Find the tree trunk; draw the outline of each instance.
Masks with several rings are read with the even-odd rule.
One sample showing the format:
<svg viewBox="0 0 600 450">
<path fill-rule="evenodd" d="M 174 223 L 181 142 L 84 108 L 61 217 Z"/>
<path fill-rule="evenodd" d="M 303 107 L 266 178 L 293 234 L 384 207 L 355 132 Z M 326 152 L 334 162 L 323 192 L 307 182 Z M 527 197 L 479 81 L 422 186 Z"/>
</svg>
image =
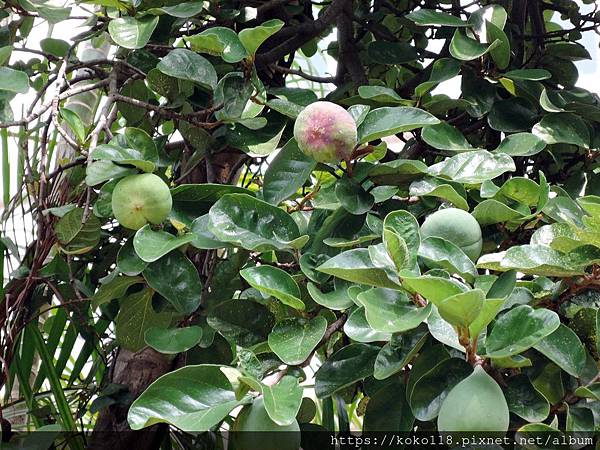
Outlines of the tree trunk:
<svg viewBox="0 0 600 450">
<path fill-rule="evenodd" d="M 121 449 L 134 450 L 154 449 L 158 448 L 164 436 L 165 426 L 157 425 L 138 431 L 133 431 L 128 427 L 127 416 L 130 405 L 124 405 L 120 404 L 107 407 L 101 411 L 95 425 L 88 448 L 93 449 L 107 449 L 116 450 Z M 121 349 L 119 352 L 112 368 L 111 382 L 126 385 L 135 399 L 155 380 L 172 369 L 172 363 L 166 357 L 150 348 L 146 348 L 136 353 Z"/>
</svg>

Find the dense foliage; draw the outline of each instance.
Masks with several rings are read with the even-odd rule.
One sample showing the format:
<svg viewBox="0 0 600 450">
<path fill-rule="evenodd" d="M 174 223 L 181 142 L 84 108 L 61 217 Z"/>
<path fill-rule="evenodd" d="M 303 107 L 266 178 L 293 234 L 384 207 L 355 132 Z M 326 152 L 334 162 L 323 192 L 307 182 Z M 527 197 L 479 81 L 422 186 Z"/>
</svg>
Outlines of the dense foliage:
<svg viewBox="0 0 600 450">
<path fill-rule="evenodd" d="M 239 450 L 299 448 L 301 431 L 488 431 L 528 433 L 594 431 L 600 422 L 599 342 L 600 324 L 600 97 L 577 86 L 577 61 L 592 58 L 580 41 L 600 28 L 598 4 L 565 0 L 480 1 L 348 0 L 222 0 L 179 2 L 175 0 L 93 0 L 59 6 L 41 1 L 0 0 L 0 121 L 4 182 L 3 245 L 5 282 L 0 301 L 0 366 L 2 440 L 27 447 L 25 430 L 96 430 L 92 436 L 71 438 L 69 448 L 216 448 L 221 431 L 288 430 L 278 438 L 239 433 L 230 444 Z M 57 28 L 73 28 L 70 42 L 52 37 Z M 50 23 L 48 38 L 33 40 L 36 28 Z M 304 437 L 302 448 L 323 448 Z M 461 86 L 454 96 L 448 86 Z"/>
</svg>

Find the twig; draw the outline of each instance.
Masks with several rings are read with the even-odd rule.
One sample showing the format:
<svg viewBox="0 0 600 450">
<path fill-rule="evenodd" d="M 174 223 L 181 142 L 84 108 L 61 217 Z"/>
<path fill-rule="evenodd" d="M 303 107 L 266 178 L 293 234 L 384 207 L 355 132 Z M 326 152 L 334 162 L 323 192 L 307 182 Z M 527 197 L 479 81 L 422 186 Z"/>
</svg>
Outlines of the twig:
<svg viewBox="0 0 600 450">
<path fill-rule="evenodd" d="M 152 111 L 166 118 L 185 121 L 196 127 L 208 129 L 214 128 L 222 124 L 222 121 L 206 122 L 198 121 L 197 118 L 210 113 L 213 109 L 208 109 L 188 114 L 183 114 L 155 105 L 116 93 L 111 94 L 113 100 L 130 104 L 134 106 Z"/>
<path fill-rule="evenodd" d="M 40 108 L 23 119 L 7 122 L 0 122 L 0 128 L 6 128 L 14 126 L 24 126 L 38 118 L 51 108 L 53 102 L 48 102 L 40 107 Z M 58 100 L 59 102 L 68 98 L 79 94 L 85 92 L 98 89 L 106 86 L 109 84 L 109 80 L 102 80 L 95 83 L 75 87 L 66 91 L 58 96 Z"/>
<path fill-rule="evenodd" d="M 114 95 L 117 90 L 117 72 L 114 68 L 110 74 L 108 79 L 109 87 L 109 94 L 105 105 L 104 106 L 97 124 L 90 136 L 90 150 L 87 156 L 87 166 L 89 167 L 92 162 L 92 150 L 97 146 L 100 133 L 104 129 L 107 119 L 110 114 L 111 109 L 114 105 Z M 86 192 L 86 199 L 84 207 L 84 213 L 82 217 L 82 223 L 86 222 L 89 216 L 92 191 L 92 187 L 88 186 Z"/>
<path fill-rule="evenodd" d="M 294 75 L 299 76 L 309 81 L 320 83 L 335 83 L 336 79 L 333 77 L 317 76 L 305 73 L 301 70 L 291 69 L 280 66 L 275 64 L 270 66 L 274 70 L 286 74 Z"/>
</svg>

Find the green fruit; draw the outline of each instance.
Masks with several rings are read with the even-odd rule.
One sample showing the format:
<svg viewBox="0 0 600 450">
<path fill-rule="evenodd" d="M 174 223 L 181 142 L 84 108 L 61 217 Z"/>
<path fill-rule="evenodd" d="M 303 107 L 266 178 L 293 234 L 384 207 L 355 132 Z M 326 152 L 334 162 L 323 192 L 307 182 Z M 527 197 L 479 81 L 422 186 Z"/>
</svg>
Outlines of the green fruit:
<svg viewBox="0 0 600 450">
<path fill-rule="evenodd" d="M 354 119 L 343 107 L 330 102 L 320 101 L 311 104 L 301 111 L 296 120 L 294 127 L 294 136 L 301 151 L 319 162 L 326 163 L 336 163 L 350 158 L 357 143 L 357 128 Z"/>
<path fill-rule="evenodd" d="M 468 377 L 456 385 L 450 392 L 442 404 L 438 418 L 438 430 L 446 432 L 471 432 L 484 431 L 507 432 L 509 425 L 509 412 L 506 400 L 501 389 L 493 378 L 489 376 L 481 366 L 476 366 L 474 372 Z"/>
<path fill-rule="evenodd" d="M 272 421 L 265 408 L 263 398 L 261 397 L 253 401 L 253 404 L 244 406 L 238 415 L 232 427 L 234 444 L 235 450 L 298 450 L 300 447 L 300 428 L 296 420 L 290 425 L 286 426 L 281 426 Z"/>
<path fill-rule="evenodd" d="M 122 226 L 136 230 L 149 223 L 158 224 L 165 220 L 172 208 L 172 200 L 169 188 L 161 178 L 153 174 L 144 173 L 125 177 L 117 183 L 112 194 L 112 210 L 115 217 Z"/>
<path fill-rule="evenodd" d="M 471 260 L 476 261 L 481 254 L 482 246 L 482 236 L 481 229 L 477 221 L 468 212 L 454 208 L 449 208 L 440 210 L 428 216 L 421 227 L 421 237 L 424 239 L 431 236 L 442 238 L 454 244 L 463 250 L 464 252 Z"/>
</svg>

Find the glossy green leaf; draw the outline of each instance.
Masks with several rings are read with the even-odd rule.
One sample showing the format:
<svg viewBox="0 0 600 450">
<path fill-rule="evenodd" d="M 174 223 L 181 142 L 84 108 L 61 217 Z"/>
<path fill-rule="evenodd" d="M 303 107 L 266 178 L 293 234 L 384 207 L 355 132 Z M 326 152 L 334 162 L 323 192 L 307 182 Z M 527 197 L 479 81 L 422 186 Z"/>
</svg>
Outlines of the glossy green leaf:
<svg viewBox="0 0 600 450">
<path fill-rule="evenodd" d="M 396 232 L 389 228 L 384 228 L 383 235 L 383 243 L 387 252 L 387 256 L 392 260 L 395 266 L 398 271 L 405 269 L 409 270 L 415 267 L 415 257 L 414 252 L 411 252 L 408 247 L 405 240 Z"/>
<path fill-rule="evenodd" d="M 99 243 L 101 235 L 101 225 L 99 220 L 96 216 L 91 215 L 84 221 L 84 208 L 74 208 L 65 214 L 56 224 L 54 230 L 58 239 L 61 251 L 67 254 L 81 254 L 89 252 Z"/>
<path fill-rule="evenodd" d="M 507 172 L 511 172 L 516 170 L 515 164 L 511 157 L 503 153 L 499 153 L 493 154 L 485 150 L 480 150 L 465 153 L 461 153 L 429 167 L 429 173 L 433 175 L 444 177 L 460 183 L 481 183 L 484 181 L 492 179 Z"/>
<path fill-rule="evenodd" d="M 327 320 L 322 316 L 317 316 L 311 320 L 291 318 L 286 319 L 277 323 L 269 335 L 268 340 L 269 346 L 274 353 L 286 364 L 295 365 L 301 364 L 308 358 L 324 336 L 327 325 Z"/>
<path fill-rule="evenodd" d="M 230 382 L 221 370 L 220 366 L 212 365 L 196 365 L 183 367 L 160 377 L 149 386 L 133 403 L 128 412 L 128 423 L 132 429 L 137 430 L 159 423 L 169 423 L 184 431 L 191 431 L 195 432 L 208 431 L 226 417 L 232 409 L 244 402 L 237 400 Z M 163 395 L 168 391 L 171 395 Z"/>
<path fill-rule="evenodd" d="M 450 359 L 450 354 L 444 346 L 440 344 L 435 344 L 426 347 L 420 352 L 418 357 L 414 359 L 411 368 L 407 381 L 407 388 L 406 392 L 408 400 L 412 396 L 416 383 L 428 372 L 445 360 Z"/>
<path fill-rule="evenodd" d="M 580 436 L 585 436 L 589 439 L 593 439 L 594 434 L 595 420 L 594 414 L 591 409 L 584 407 L 577 407 L 570 404 L 567 409 L 566 432 L 570 434 L 579 433 Z"/>
<path fill-rule="evenodd" d="M 482 331 L 493 321 L 505 302 L 507 298 L 486 298 L 483 303 L 479 312 L 475 319 L 470 324 L 469 326 L 470 336 L 479 336 Z"/>
<path fill-rule="evenodd" d="M 551 78 L 552 74 L 548 71 L 544 69 L 517 69 L 506 72 L 502 75 L 505 77 L 514 80 L 521 80 L 540 81 Z"/>
<path fill-rule="evenodd" d="M 138 19 L 131 17 L 123 17 L 110 20 L 108 27 L 109 32 L 111 37 L 116 44 L 127 49 L 137 49 L 142 48 L 147 44 L 159 21 L 159 17 L 149 15 Z"/>
<path fill-rule="evenodd" d="M 307 288 L 310 295 L 316 303 L 327 308 L 335 310 L 345 310 L 354 304 L 352 300 L 348 295 L 346 289 L 336 289 L 330 292 L 324 293 L 319 290 L 316 285 L 312 283 L 308 283 Z"/>
<path fill-rule="evenodd" d="M 456 358 L 450 358 L 441 362 L 427 372 L 415 383 L 409 401 L 413 414 L 418 420 L 425 421 L 429 421 L 436 418 L 445 399 L 454 386 L 471 374 L 472 368 L 467 362 L 462 359 Z"/>
<path fill-rule="evenodd" d="M 417 260 L 417 252 L 420 245 L 420 232 L 418 223 L 415 218 L 409 211 L 399 210 L 387 214 L 383 222 L 383 243 L 389 259 L 394 263 L 396 270 L 411 270 L 415 267 Z M 370 251 L 376 247 L 370 246 Z"/>
<path fill-rule="evenodd" d="M 144 333 L 149 329 L 153 327 L 165 328 L 169 325 L 172 315 L 165 312 L 157 313 L 153 308 L 152 303 L 152 299 L 154 292 L 150 289 L 145 289 L 123 298 L 120 302 L 120 308 L 115 320 L 115 329 L 117 340 L 121 346 L 133 352 L 141 350 L 146 344 L 144 338 Z"/>
<path fill-rule="evenodd" d="M 547 336 L 553 333 L 560 325 L 560 320 L 558 316 L 555 312 L 545 309 L 534 309 L 527 305 L 521 305 L 512 309 L 497 320 L 486 340 L 486 353 L 488 357 L 496 358 L 500 358 L 518 354 L 535 345 Z"/>
<path fill-rule="evenodd" d="M 325 398 L 330 396 L 342 389 L 353 384 L 358 381 L 372 375 L 374 362 L 378 353 L 379 347 L 372 345 L 359 343 L 357 344 L 351 344 L 339 350 L 326 360 L 318 370 L 315 375 L 315 392 L 318 398 Z"/>
<path fill-rule="evenodd" d="M 561 324 L 553 333 L 547 336 L 534 345 L 534 348 L 571 375 L 579 377 L 585 367 L 586 359 L 586 351 L 579 338 L 575 332 L 565 325 Z"/>
<path fill-rule="evenodd" d="M 386 385 L 377 390 L 374 394 L 370 396 L 365 413 L 363 425 L 363 432 L 367 433 L 376 432 L 408 432 L 412 430 L 414 419 L 406 399 L 405 386 L 397 381 Z"/>
<path fill-rule="evenodd" d="M 500 201 L 493 199 L 487 199 L 478 204 L 473 210 L 472 214 L 479 224 L 483 226 L 508 222 L 519 219 L 528 215 L 530 211 L 527 209 L 520 211 L 512 208 Z"/>
<path fill-rule="evenodd" d="M 422 8 L 407 15 L 405 17 L 410 20 L 421 26 L 430 26 L 434 25 L 456 27 L 465 27 L 469 25 L 460 18 L 450 14 L 429 9 Z"/>
<path fill-rule="evenodd" d="M 540 422 L 546 419 L 550 411 L 550 406 L 546 398 L 534 388 L 527 376 L 523 374 L 519 374 L 508 379 L 505 395 L 510 412 L 511 412 L 530 422 Z"/>
<path fill-rule="evenodd" d="M 217 249 L 230 247 L 230 245 L 217 240 L 213 233 L 208 230 L 208 222 L 209 218 L 208 213 L 195 219 L 191 224 L 190 229 L 193 235 L 193 240 L 189 243 L 193 246 L 199 249 Z"/>
<path fill-rule="evenodd" d="M 584 398 L 589 398 L 596 401 L 600 401 L 600 383 L 594 383 L 589 385 L 583 386 L 577 388 L 574 393 L 578 396 Z"/>
<path fill-rule="evenodd" d="M 422 174 L 427 173 L 428 167 L 421 161 L 397 159 L 393 161 L 379 164 L 372 167 L 369 174 L 372 179 L 379 184 L 392 185 L 407 185 Z"/>
<path fill-rule="evenodd" d="M 133 165 L 145 172 L 152 173 L 155 169 L 155 162 L 146 160 L 144 155 L 135 149 L 118 147 L 118 146 L 111 144 L 101 144 L 92 150 L 92 155 L 93 159 L 98 160 L 112 161 L 116 163 Z"/>
<path fill-rule="evenodd" d="M 540 138 L 548 144 L 561 143 L 566 143 L 588 148 L 590 145 L 590 136 L 588 128 L 584 121 L 576 115 L 569 113 L 551 113 L 545 115 L 540 122 L 535 125 L 532 130 L 533 134 Z"/>
<path fill-rule="evenodd" d="M 452 58 L 441 58 L 434 61 L 431 73 L 429 80 L 418 85 L 415 90 L 415 94 L 419 97 L 421 97 L 431 90 L 440 83 L 451 79 L 457 76 L 460 72 L 460 62 Z"/>
<path fill-rule="evenodd" d="M 263 198 L 266 202 L 276 205 L 297 193 L 298 189 L 306 182 L 316 165 L 316 161 L 299 150 L 297 144 L 293 138 L 279 151 L 265 172 L 263 190 Z"/>
<path fill-rule="evenodd" d="M 360 86 L 358 89 L 359 96 L 364 99 L 369 100 L 375 101 L 381 103 L 386 103 L 405 104 L 406 100 L 401 98 L 393 89 L 382 86 Z M 387 63 L 390 63 L 388 59 Z M 364 115 L 366 116 L 367 111 Z M 364 120 L 364 117 L 361 118 Z"/>
<path fill-rule="evenodd" d="M 405 292 L 396 290 L 381 288 L 375 288 L 364 292 L 358 295 L 359 302 L 364 306 L 367 320 L 371 327 L 376 331 L 392 333 L 404 332 L 415 328 L 427 318 L 431 311 L 431 305 L 429 304 L 425 307 L 417 307 Z"/>
<path fill-rule="evenodd" d="M 380 138 L 402 132 L 408 131 L 428 125 L 434 125 L 440 122 L 436 117 L 425 111 L 417 108 L 400 106 L 398 107 L 384 107 L 372 110 L 367 115 L 364 120 L 358 128 L 359 143 L 365 143 Z"/>
<path fill-rule="evenodd" d="M 458 208 L 464 210 L 468 210 L 469 206 L 466 199 L 466 191 L 462 185 L 441 178 L 431 177 L 425 177 L 410 184 L 409 192 L 411 196 L 417 197 L 426 196 L 436 197 L 448 201 Z"/>
<path fill-rule="evenodd" d="M 419 225 L 415 217 L 410 212 L 403 210 L 399 210 L 388 213 L 385 217 L 383 225 L 385 229 L 389 229 L 399 234 L 405 241 L 409 250 L 416 254 L 421 242 Z"/>
<path fill-rule="evenodd" d="M 186 2 L 175 4 L 172 6 L 162 6 L 160 9 L 171 16 L 179 18 L 187 18 L 192 17 L 203 11 L 204 5 L 192 1 L 190 2 Z"/>
<path fill-rule="evenodd" d="M 384 40 L 376 40 L 369 43 L 367 47 L 367 52 L 369 59 L 376 63 L 389 65 L 394 64 L 405 64 L 416 60 L 418 56 L 415 48 L 406 42 L 392 42 Z"/>
<path fill-rule="evenodd" d="M 531 103 L 522 97 L 511 97 L 507 99 L 495 101 L 492 106 L 487 118 L 489 126 L 495 130 L 507 133 L 512 132 L 529 131 L 534 124 L 538 117 L 532 109 Z"/>
<path fill-rule="evenodd" d="M 338 200 L 345 209 L 352 214 L 361 215 L 367 212 L 373 207 L 375 200 L 374 195 L 366 191 L 361 184 L 350 178 L 343 178 L 336 183 L 335 188 L 335 193 Z"/>
<path fill-rule="evenodd" d="M 116 179 L 124 177 L 128 175 L 137 174 L 137 170 L 123 166 L 119 166 L 111 161 L 95 161 L 86 168 L 86 176 L 85 181 L 88 186 L 96 186 L 111 179 Z"/>
<path fill-rule="evenodd" d="M 268 265 L 262 265 L 243 269 L 239 274 L 253 287 L 262 293 L 268 296 L 272 296 L 278 299 L 283 303 L 293 308 L 303 310 L 305 305 L 300 298 L 300 290 L 295 280 L 285 271 L 276 267 Z"/>
<path fill-rule="evenodd" d="M 458 152 L 474 150 L 473 148 L 461 132 L 456 128 L 446 122 L 441 122 L 438 124 L 424 127 L 422 131 L 422 139 L 429 145 L 437 149 Z"/>
<path fill-rule="evenodd" d="M 391 333 L 383 332 L 373 329 L 367 320 L 364 307 L 360 306 L 353 309 L 345 323 L 343 329 L 344 334 L 353 341 L 363 343 L 370 343 L 382 341 L 387 341 L 391 339 Z"/>
<path fill-rule="evenodd" d="M 266 341 L 269 334 L 274 324 L 274 319 L 272 315 L 266 307 L 250 300 L 244 299 L 239 300 L 231 300 L 221 303 L 211 310 L 207 318 L 208 324 L 226 338 L 231 340 L 243 347 L 248 347 Z"/>
<path fill-rule="evenodd" d="M 279 31 L 283 27 L 284 23 L 278 19 L 273 19 L 267 21 L 256 27 L 243 29 L 238 35 L 241 42 L 249 54 L 253 57 L 260 46 L 271 36 Z"/>
<path fill-rule="evenodd" d="M 343 252 L 332 258 L 317 268 L 320 271 L 337 277 L 345 280 L 378 287 L 383 287 L 394 288 L 399 286 L 389 278 L 383 269 L 375 266 L 371 260 L 368 249 L 354 249 Z"/>
<path fill-rule="evenodd" d="M 277 425 L 284 426 L 294 423 L 302 402 L 303 387 L 299 386 L 299 382 L 298 378 L 291 376 L 284 376 L 276 385 L 263 385 L 262 390 L 264 398 L 264 404 L 266 411 L 269 416 Z"/>
<path fill-rule="evenodd" d="M 534 134 L 530 133 L 515 133 L 507 136 L 494 151 L 504 153 L 513 156 L 532 156 L 542 151 L 546 147 L 546 143 L 540 138 Z"/>
<path fill-rule="evenodd" d="M 469 61 L 480 57 L 486 54 L 498 41 L 494 41 L 494 43 L 490 44 L 481 43 L 474 39 L 468 36 L 466 32 L 462 29 L 457 29 L 455 32 L 450 45 L 450 54 L 455 58 L 462 61 Z"/>
<path fill-rule="evenodd" d="M 7 45 L 0 47 L 0 65 L 4 65 L 4 64 L 10 57 L 14 48 L 12 45 Z M 43 44 L 44 40 L 40 41 L 40 47 L 41 45 L 43 50 Z"/>
<path fill-rule="evenodd" d="M 29 78 L 26 73 L 21 71 L 12 69 L 8 67 L 0 67 L 0 91 L 6 91 L 14 93 L 19 93 L 24 94 L 28 92 L 29 88 Z"/>
<path fill-rule="evenodd" d="M 468 281 L 472 281 L 477 275 L 477 271 L 471 259 L 456 245 L 442 238 L 432 236 L 423 240 L 419 248 L 418 255 L 428 267 L 445 269 L 452 274 L 458 274 Z"/>
<path fill-rule="evenodd" d="M 464 346 L 460 343 L 457 328 L 452 325 L 441 317 L 437 307 L 433 307 L 430 316 L 428 317 L 427 324 L 429 332 L 433 338 L 439 342 L 462 352 L 466 352 Z"/>
<path fill-rule="evenodd" d="M 479 289 L 474 289 L 469 291 L 453 295 L 443 300 L 436 305 L 442 318 L 451 324 L 457 327 L 468 327 L 479 315 L 483 306 L 485 298 L 485 293 Z"/>
<path fill-rule="evenodd" d="M 307 240 L 300 237 L 298 227 L 292 218 L 284 211 L 267 203 L 245 194 L 226 194 L 210 209 L 209 216 L 208 229 L 221 241 L 231 243 L 249 250 L 258 251 L 280 250 L 301 247 Z"/>
<path fill-rule="evenodd" d="M 417 292 L 431 302 L 437 305 L 445 299 L 454 295 L 463 293 L 467 291 L 468 287 L 462 283 L 456 280 L 429 275 L 425 275 L 418 277 L 406 276 L 402 276 L 402 285 L 409 290 Z"/>
<path fill-rule="evenodd" d="M 202 328 L 198 326 L 192 326 L 183 328 L 169 328 L 169 329 L 154 327 L 146 329 L 144 336 L 145 343 L 160 353 L 167 354 L 176 354 L 184 352 L 197 345 L 202 338 Z"/>
<path fill-rule="evenodd" d="M 489 254 L 482 256 L 476 265 L 480 268 L 488 268 L 503 271 L 514 269 L 524 273 L 551 276 L 569 276 L 583 274 L 588 266 L 600 259 L 600 252 L 597 247 L 587 246 L 581 246 L 567 253 L 560 252 L 545 245 L 534 244 L 512 247 L 503 253 L 495 254 Z"/>
<path fill-rule="evenodd" d="M 148 223 L 136 232 L 133 240 L 133 244 L 136 254 L 144 261 L 150 263 L 158 260 L 170 252 L 193 241 L 194 235 L 190 233 L 183 234 L 178 237 L 164 231 L 154 231 Z"/>
<path fill-rule="evenodd" d="M 120 276 L 122 277 L 117 277 L 106 283 L 101 285 L 92 298 L 92 306 L 96 308 L 105 303 L 109 302 L 114 299 L 118 299 L 124 296 L 129 288 L 134 285 L 143 282 L 142 277 L 136 277 Z"/>
<path fill-rule="evenodd" d="M 193 264 L 184 254 L 179 251 L 175 250 L 148 265 L 142 273 L 148 284 L 151 287 L 167 299 L 176 310 L 183 314 L 189 314 L 195 311 L 200 304 L 200 299 L 202 291 L 202 286 L 197 269 Z"/>
<path fill-rule="evenodd" d="M 117 267 L 123 274 L 131 276 L 138 275 L 149 265 L 137 255 L 133 246 L 133 240 L 131 237 L 119 250 L 117 256 Z"/>
<path fill-rule="evenodd" d="M 234 30 L 224 27 L 213 27 L 194 35 L 184 37 L 185 40 L 190 43 L 193 51 L 221 56 L 225 62 L 231 63 L 235 63 L 240 61 L 248 56 L 248 54 Z"/>
<path fill-rule="evenodd" d="M 494 62 L 499 69 L 505 69 L 509 64 L 511 55 L 510 42 L 508 37 L 501 27 L 498 26 L 491 22 L 487 21 L 486 24 L 486 42 L 493 43 L 488 51 Z"/>
<path fill-rule="evenodd" d="M 427 327 L 424 324 L 415 329 L 405 333 L 397 334 L 393 335 L 391 340 L 381 348 L 377 356 L 374 367 L 374 377 L 379 380 L 388 378 L 402 370 L 413 358 L 420 350 L 425 343 L 429 335 Z"/>
<path fill-rule="evenodd" d="M 215 69 L 207 59 L 196 53 L 186 49 L 176 49 L 169 52 L 159 63 L 157 67 L 161 72 L 174 78 L 191 81 L 199 85 L 208 90 L 214 90 L 217 85 L 217 75 Z"/>
<path fill-rule="evenodd" d="M 61 116 L 69 126 L 69 127 L 76 137 L 80 144 L 84 142 L 86 137 L 86 132 L 85 127 L 83 123 L 77 113 L 70 109 L 66 108 L 62 108 L 60 111 Z"/>
<path fill-rule="evenodd" d="M 507 433 L 510 419 L 508 407 L 502 390 L 495 380 L 478 364 L 469 376 L 456 385 L 448 394 L 441 406 L 437 422 L 438 430 L 442 432 L 460 432 L 495 431 L 499 433 Z"/>
<path fill-rule="evenodd" d="M 216 202 L 222 197 L 227 194 L 239 193 L 253 196 L 252 192 L 244 188 L 232 185 L 217 184 L 209 183 L 204 183 L 200 184 L 181 184 L 170 190 L 174 201 L 181 202 L 204 202 L 212 204 Z"/>
</svg>

